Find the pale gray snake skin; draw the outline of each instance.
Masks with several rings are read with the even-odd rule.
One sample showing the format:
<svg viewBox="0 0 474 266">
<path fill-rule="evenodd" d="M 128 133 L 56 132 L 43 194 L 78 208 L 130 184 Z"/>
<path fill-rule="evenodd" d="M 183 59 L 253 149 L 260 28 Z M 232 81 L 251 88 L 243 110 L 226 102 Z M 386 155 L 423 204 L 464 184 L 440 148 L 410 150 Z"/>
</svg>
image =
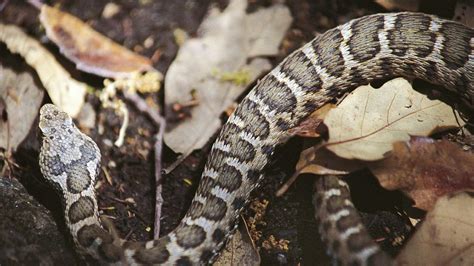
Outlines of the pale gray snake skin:
<svg viewBox="0 0 474 266">
<path fill-rule="evenodd" d="M 65 208 L 65 220 L 79 251 L 93 257 L 103 264 L 175 264 L 179 265 L 204 264 L 212 262 L 236 227 L 239 215 L 249 199 L 250 193 L 258 186 L 263 169 L 272 156 L 276 145 L 283 143 L 291 137 L 289 130 L 298 124 L 316 109 L 359 85 L 367 84 L 373 80 L 399 76 L 422 79 L 442 86 L 468 105 L 474 103 L 474 30 L 463 25 L 432 16 L 415 13 L 374 14 L 356 19 L 324 33 L 294 52 L 261 80 L 245 98 L 224 126 L 212 148 L 198 188 L 189 210 L 176 229 L 160 239 L 141 243 L 115 239 L 105 230 L 99 219 L 97 202 L 94 190 L 95 179 L 99 171 L 100 153 L 95 143 L 77 129 L 67 115 L 52 105 L 44 105 L 41 110 L 39 126 L 44 136 L 40 156 L 40 164 L 43 175 L 61 192 Z M 390 260 L 368 237 L 360 223 L 348 197 L 347 185 L 336 178 L 328 177 L 319 181 L 316 188 L 320 190 L 314 200 L 317 207 L 316 215 L 321 225 L 320 229 L 332 255 L 342 264 L 386 264 Z"/>
</svg>

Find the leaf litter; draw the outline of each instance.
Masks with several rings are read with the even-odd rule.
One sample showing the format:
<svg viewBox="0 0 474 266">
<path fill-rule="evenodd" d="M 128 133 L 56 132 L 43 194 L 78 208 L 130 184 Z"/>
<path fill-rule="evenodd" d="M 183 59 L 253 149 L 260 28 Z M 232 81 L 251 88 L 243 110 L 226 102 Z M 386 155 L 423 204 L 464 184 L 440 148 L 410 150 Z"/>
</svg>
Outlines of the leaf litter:
<svg viewBox="0 0 474 266">
<path fill-rule="evenodd" d="M 10 69 L 0 65 L 0 98 L 5 103 L 6 120 L 0 119 L 0 148 L 6 151 L 6 154 L 11 154 L 15 152 L 19 145 L 27 136 L 36 118 L 38 111 L 43 99 L 44 94 L 43 90 L 37 87 L 31 74 L 27 72 L 17 73 Z"/>
<path fill-rule="evenodd" d="M 256 78 L 271 68 L 270 60 L 259 57 L 278 54 L 278 47 L 292 20 L 288 8 L 282 5 L 277 4 L 270 7 L 261 9 L 251 14 L 246 14 L 247 1 L 241 0 L 232 0 L 224 11 L 220 12 L 217 8 L 211 9 L 208 16 L 202 23 L 198 31 L 198 37 L 186 40 L 182 45 L 176 58 L 171 65 L 165 78 L 165 106 L 172 106 L 178 104 L 184 104 L 193 100 L 193 92 L 199 103 L 190 110 L 190 118 L 180 122 L 165 133 L 165 142 L 171 149 L 185 157 L 196 149 L 202 148 L 221 125 L 219 117 Z M 234 82 L 236 77 L 242 77 L 240 73 L 245 73 L 245 79 L 236 79 L 243 82 Z M 222 81 L 223 78 L 231 81 Z"/>
<path fill-rule="evenodd" d="M 0 23 L 0 41 L 5 43 L 7 47 L 12 53 L 16 53 L 22 56 L 29 65 L 34 68 L 53 103 L 72 117 L 77 117 L 84 102 L 84 98 L 88 87 L 85 83 L 80 82 L 72 78 L 68 72 L 56 61 L 55 57 L 36 40 L 30 37 L 22 31 L 19 27 L 12 25 L 7 25 Z"/>
</svg>

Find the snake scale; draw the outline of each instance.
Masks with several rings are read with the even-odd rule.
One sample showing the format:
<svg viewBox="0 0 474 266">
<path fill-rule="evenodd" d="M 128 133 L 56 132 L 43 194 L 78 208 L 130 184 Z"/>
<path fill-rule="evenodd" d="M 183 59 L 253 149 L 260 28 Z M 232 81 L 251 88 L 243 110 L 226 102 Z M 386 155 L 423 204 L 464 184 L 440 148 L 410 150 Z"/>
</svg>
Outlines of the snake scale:
<svg viewBox="0 0 474 266">
<path fill-rule="evenodd" d="M 100 151 L 92 139 L 80 132 L 67 114 L 49 103 L 41 108 L 39 126 L 44 136 L 39 161 L 43 175 L 61 193 L 65 208 L 65 220 L 75 243 L 80 252 L 91 256 L 103 264 L 156 264 L 189 265 L 212 263 L 227 240 L 235 230 L 239 216 L 249 199 L 250 194 L 259 184 L 264 168 L 274 152 L 276 145 L 286 142 L 291 137 L 289 130 L 297 125 L 313 111 L 359 85 L 367 84 L 373 80 L 400 76 L 421 79 L 441 86 L 454 94 L 460 100 L 468 104 L 474 103 L 474 30 L 458 23 L 423 14 L 404 12 L 370 15 L 353 20 L 319 35 L 313 40 L 291 54 L 255 85 L 223 127 L 209 154 L 198 189 L 189 209 L 177 228 L 162 238 L 145 242 L 134 242 L 113 238 L 100 221 L 94 187 L 95 179 L 99 171 Z M 343 264 L 384 264 L 390 260 L 369 238 L 350 201 L 347 185 L 336 177 L 326 177 L 317 182 L 318 191 L 314 199 L 321 232 L 330 252 Z"/>
</svg>

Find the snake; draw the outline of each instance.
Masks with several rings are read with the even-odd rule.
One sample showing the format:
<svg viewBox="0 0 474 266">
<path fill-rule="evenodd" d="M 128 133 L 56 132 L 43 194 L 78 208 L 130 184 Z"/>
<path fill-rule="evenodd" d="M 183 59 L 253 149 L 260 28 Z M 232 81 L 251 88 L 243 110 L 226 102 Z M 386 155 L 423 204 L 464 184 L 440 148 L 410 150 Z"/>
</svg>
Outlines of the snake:
<svg viewBox="0 0 474 266">
<path fill-rule="evenodd" d="M 59 193 L 63 202 L 65 222 L 78 252 L 91 257 L 102 264 L 119 265 L 159 264 L 168 265 L 205 265 L 214 262 L 227 241 L 235 232 L 239 216 L 249 201 L 251 192 L 258 187 L 264 177 L 263 173 L 277 147 L 293 136 L 290 130 L 298 125 L 313 112 L 328 102 L 333 102 L 358 86 L 377 80 L 398 77 L 423 80 L 439 86 L 442 91 L 471 107 L 474 101 L 474 30 L 462 24 L 423 13 L 401 12 L 369 15 L 355 19 L 318 35 L 311 41 L 293 52 L 255 84 L 223 126 L 209 153 L 196 193 L 187 212 L 174 230 L 158 239 L 141 242 L 128 241 L 114 236 L 99 217 L 97 198 L 94 188 L 101 158 L 100 151 L 95 142 L 76 127 L 70 117 L 53 104 L 45 104 L 40 111 L 39 127 L 43 136 L 39 159 L 40 168 L 44 177 Z M 316 182 L 314 201 L 319 229 L 331 255 L 342 265 L 378 265 L 391 263 L 391 259 L 374 243 L 363 226 L 351 201 L 347 184 L 335 176 L 327 176 Z"/>
</svg>

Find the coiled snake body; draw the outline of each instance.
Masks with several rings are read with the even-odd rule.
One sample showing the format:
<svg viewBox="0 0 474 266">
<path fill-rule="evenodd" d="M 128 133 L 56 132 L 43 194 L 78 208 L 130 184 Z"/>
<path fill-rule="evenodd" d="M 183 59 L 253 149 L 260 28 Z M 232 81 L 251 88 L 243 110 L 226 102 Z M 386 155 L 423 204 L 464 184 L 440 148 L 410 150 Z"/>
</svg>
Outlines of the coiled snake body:
<svg viewBox="0 0 474 266">
<path fill-rule="evenodd" d="M 241 211 L 248 201 L 250 193 L 258 186 L 262 171 L 272 155 L 276 145 L 284 142 L 291 136 L 288 130 L 297 125 L 317 108 L 359 85 L 366 84 L 372 80 L 399 76 L 422 79 L 441 86 L 454 93 L 463 101 L 469 104 L 474 102 L 474 30 L 461 24 L 418 13 L 393 13 L 372 15 L 356 19 L 324 33 L 294 52 L 261 80 L 245 98 L 224 126 L 212 148 L 198 188 L 189 210 L 176 229 L 158 240 L 139 243 L 112 238 L 99 221 L 94 185 L 100 162 L 100 153 L 96 144 L 88 137 L 80 132 L 66 114 L 52 105 L 45 105 L 41 110 L 39 126 L 44 136 L 40 157 L 41 172 L 62 194 L 65 206 L 65 220 L 79 251 L 90 255 L 102 263 L 113 264 L 205 264 L 213 261 L 225 242 L 234 231 Z M 341 181 L 329 178 L 319 183 L 315 203 L 319 208 L 316 215 L 321 224 L 321 232 L 329 245 L 329 249 L 343 263 L 380 264 L 389 260 L 370 240 L 361 225 L 349 200 L 346 185 Z"/>
</svg>

